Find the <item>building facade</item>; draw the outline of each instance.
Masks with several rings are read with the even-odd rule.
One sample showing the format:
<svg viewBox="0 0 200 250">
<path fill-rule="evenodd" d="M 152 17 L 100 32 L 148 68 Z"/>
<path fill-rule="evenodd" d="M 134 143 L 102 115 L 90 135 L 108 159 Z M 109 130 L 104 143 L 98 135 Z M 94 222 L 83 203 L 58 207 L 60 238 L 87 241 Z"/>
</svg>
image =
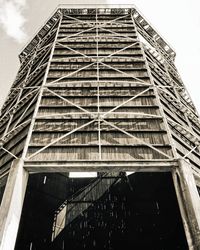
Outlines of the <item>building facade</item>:
<svg viewBox="0 0 200 250">
<path fill-rule="evenodd" d="M 138 249 L 200 249 L 200 201 L 198 191 L 200 184 L 200 121 L 197 112 L 174 64 L 175 52 L 134 6 L 117 7 L 113 6 L 88 6 L 77 8 L 66 6 L 60 6 L 19 55 L 21 66 L 1 111 L 0 136 L 1 147 L 0 156 L 0 195 L 1 200 L 0 219 L 0 249 L 118 249 L 131 247 Z"/>
</svg>

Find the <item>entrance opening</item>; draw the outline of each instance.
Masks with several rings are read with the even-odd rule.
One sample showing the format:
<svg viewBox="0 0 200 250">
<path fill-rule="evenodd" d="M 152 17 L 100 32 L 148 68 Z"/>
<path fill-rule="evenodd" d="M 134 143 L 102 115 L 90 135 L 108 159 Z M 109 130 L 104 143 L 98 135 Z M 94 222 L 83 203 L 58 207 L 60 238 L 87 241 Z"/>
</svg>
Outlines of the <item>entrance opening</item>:
<svg viewBox="0 0 200 250">
<path fill-rule="evenodd" d="M 127 173 L 124 172 L 120 173 L 98 173 L 97 177 L 83 178 L 71 178 L 68 173 L 44 174 L 35 174 L 30 176 L 28 183 L 17 241 L 15 250 L 64 250 L 79 250 L 83 249 L 92 250 L 100 250 L 104 249 L 109 250 L 128 249 L 147 250 L 145 249 L 160 250 L 173 250 L 177 249 L 184 250 L 188 249 L 172 179 L 171 173 Z"/>
</svg>

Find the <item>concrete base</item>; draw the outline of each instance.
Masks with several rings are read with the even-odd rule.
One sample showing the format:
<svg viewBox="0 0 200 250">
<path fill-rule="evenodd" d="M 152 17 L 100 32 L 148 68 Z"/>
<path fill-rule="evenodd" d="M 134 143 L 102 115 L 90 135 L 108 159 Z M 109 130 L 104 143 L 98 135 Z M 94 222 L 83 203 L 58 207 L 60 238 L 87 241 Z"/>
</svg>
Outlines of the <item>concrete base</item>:
<svg viewBox="0 0 200 250">
<path fill-rule="evenodd" d="M 17 235 L 23 204 L 24 197 L 26 189 L 28 178 L 28 173 L 23 167 L 23 160 L 18 159 L 14 161 L 10 170 L 6 186 L 1 205 L 0 210 L 0 250 L 13 250 L 15 247 L 15 243 Z"/>
<path fill-rule="evenodd" d="M 186 235 L 189 247 L 190 250 L 200 250 L 200 198 L 197 189 L 195 181 L 190 163 L 185 160 L 181 159 L 179 161 L 179 166 L 173 173 L 173 177 L 178 200 Z"/>
</svg>

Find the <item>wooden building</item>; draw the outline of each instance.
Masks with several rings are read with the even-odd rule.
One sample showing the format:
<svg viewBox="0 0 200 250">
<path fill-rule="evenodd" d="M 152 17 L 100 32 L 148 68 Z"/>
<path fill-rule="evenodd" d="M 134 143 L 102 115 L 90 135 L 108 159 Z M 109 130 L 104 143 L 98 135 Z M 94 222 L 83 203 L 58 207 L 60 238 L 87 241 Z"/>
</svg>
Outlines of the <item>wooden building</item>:
<svg viewBox="0 0 200 250">
<path fill-rule="evenodd" d="M 83 249 L 135 249 L 139 250 L 148 249 L 181 249 L 200 250 L 200 200 L 198 192 L 200 185 L 200 122 L 198 114 L 184 85 L 174 63 L 176 53 L 134 6 L 94 6 L 88 5 L 75 8 L 66 5 L 60 6 L 19 55 L 21 66 L 1 111 L 0 122 L 0 250 Z"/>
</svg>

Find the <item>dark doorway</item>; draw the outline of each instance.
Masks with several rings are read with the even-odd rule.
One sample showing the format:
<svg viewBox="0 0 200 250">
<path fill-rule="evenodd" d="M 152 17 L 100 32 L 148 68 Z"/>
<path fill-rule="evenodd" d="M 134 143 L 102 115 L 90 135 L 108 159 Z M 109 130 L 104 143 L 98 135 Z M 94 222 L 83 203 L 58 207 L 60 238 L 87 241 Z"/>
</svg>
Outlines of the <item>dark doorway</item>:
<svg viewBox="0 0 200 250">
<path fill-rule="evenodd" d="M 26 195 L 23 210 L 16 246 L 16 250 L 79 250 L 83 249 L 92 250 L 100 250 L 104 249 L 108 250 L 129 249 L 144 250 L 148 249 L 153 250 L 184 250 L 188 249 L 176 197 L 171 175 L 170 173 L 135 173 L 128 175 L 125 173 L 117 173 L 111 176 L 101 174 L 96 178 L 69 178 L 67 174 L 39 174 L 30 176 Z M 52 232 L 55 213 L 62 204 L 67 200 L 69 205 L 66 215 L 68 218 L 64 226 L 52 241 Z M 88 193 L 89 190 L 94 193 Z M 82 195 L 83 192 L 88 195 Z"/>
</svg>

